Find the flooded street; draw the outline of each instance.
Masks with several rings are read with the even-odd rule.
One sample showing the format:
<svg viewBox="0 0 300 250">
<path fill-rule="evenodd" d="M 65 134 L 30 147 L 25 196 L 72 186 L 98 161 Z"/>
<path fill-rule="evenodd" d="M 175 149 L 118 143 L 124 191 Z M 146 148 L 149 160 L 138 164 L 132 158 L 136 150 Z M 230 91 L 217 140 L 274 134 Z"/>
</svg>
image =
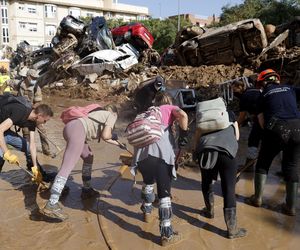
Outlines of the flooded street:
<svg viewBox="0 0 300 250">
<path fill-rule="evenodd" d="M 24 171 L 6 162 L 0 176 L 0 193 L 1 197 L 0 210 L 0 235 L 1 249 L 131 249 L 161 249 L 159 235 L 157 206 L 154 210 L 156 216 L 152 223 L 145 223 L 140 209 L 141 202 L 140 193 L 142 182 L 139 174 L 135 183 L 127 168 L 119 161 L 119 156 L 123 151 L 117 147 L 103 142 L 92 142 L 90 145 L 95 155 L 92 176 L 92 186 L 101 192 L 101 197 L 96 200 L 83 201 L 80 197 L 82 184 L 81 175 L 82 160 L 78 162 L 67 183 L 70 188 L 69 194 L 62 197 L 61 202 L 65 211 L 71 216 L 66 222 L 58 223 L 48 220 L 39 214 L 38 209 L 44 205 L 49 197 L 49 191 L 37 192 L 37 186 L 31 183 L 30 178 Z M 280 170 L 280 160 L 276 159 L 271 167 L 263 197 L 263 206 L 259 208 L 250 206 L 245 203 L 245 198 L 253 194 L 253 173 L 243 173 L 236 187 L 237 201 L 238 226 L 248 230 L 248 234 L 245 238 L 230 240 L 226 238 L 226 228 L 223 216 L 223 199 L 221 195 L 220 181 L 215 182 L 215 219 L 207 219 L 200 214 L 200 210 L 204 205 L 201 189 L 201 177 L 198 169 L 188 168 L 180 168 L 178 172 L 178 179 L 174 181 L 172 189 L 174 218 L 173 223 L 174 228 L 182 234 L 184 239 L 169 249 L 252 249 L 260 250 L 271 249 L 299 249 L 300 241 L 300 202 L 298 198 L 297 215 L 293 217 L 282 214 L 279 205 L 285 200 L 285 189 L 283 180 L 275 174 Z M 85 100 L 69 100 L 57 97 L 49 99 L 45 98 L 55 111 L 55 117 L 46 124 L 48 138 L 55 143 L 58 148 L 64 149 L 65 145 L 62 135 L 63 124 L 60 120 L 59 116 L 64 107 L 92 102 Z M 39 162 L 46 167 L 47 171 L 57 170 L 60 166 L 64 152 L 60 152 L 55 159 L 38 154 Z M 237 158 L 240 164 L 244 162 L 248 129 L 242 127 L 239 154 L 243 158 Z M 124 131 L 126 122 L 117 123 L 116 130 L 122 135 Z M 18 153 L 22 166 L 27 166 L 23 155 Z M 57 147 L 50 145 L 53 152 L 57 152 Z M 124 137 L 119 141 L 126 142 Z M 39 137 L 37 145 L 40 149 Z"/>
</svg>

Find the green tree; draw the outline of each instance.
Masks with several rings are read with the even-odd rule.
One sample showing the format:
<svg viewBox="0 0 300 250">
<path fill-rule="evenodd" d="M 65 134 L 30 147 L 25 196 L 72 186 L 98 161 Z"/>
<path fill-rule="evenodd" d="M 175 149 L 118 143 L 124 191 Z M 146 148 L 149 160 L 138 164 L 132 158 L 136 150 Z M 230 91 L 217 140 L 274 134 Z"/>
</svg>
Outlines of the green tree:
<svg viewBox="0 0 300 250">
<path fill-rule="evenodd" d="M 227 5 L 222 8 L 222 13 L 220 17 L 220 21 L 219 25 L 224 25 L 245 19 L 252 18 L 259 18 L 264 24 L 269 23 L 276 25 L 281 23 L 286 22 L 295 16 L 300 16 L 300 1 L 298 0 L 246 0 L 241 4 L 231 6 Z"/>
</svg>

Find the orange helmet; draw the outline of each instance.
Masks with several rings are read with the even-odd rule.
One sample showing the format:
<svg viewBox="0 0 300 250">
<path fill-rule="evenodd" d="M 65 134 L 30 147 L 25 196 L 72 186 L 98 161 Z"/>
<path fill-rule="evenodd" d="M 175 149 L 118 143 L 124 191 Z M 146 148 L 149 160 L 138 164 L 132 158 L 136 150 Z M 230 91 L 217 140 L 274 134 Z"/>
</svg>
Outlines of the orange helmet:
<svg viewBox="0 0 300 250">
<path fill-rule="evenodd" d="M 258 82 L 266 81 L 269 77 L 274 76 L 279 80 L 280 80 L 280 76 L 273 70 L 271 69 L 267 69 L 263 71 L 258 75 L 257 79 L 257 83 Z"/>
</svg>

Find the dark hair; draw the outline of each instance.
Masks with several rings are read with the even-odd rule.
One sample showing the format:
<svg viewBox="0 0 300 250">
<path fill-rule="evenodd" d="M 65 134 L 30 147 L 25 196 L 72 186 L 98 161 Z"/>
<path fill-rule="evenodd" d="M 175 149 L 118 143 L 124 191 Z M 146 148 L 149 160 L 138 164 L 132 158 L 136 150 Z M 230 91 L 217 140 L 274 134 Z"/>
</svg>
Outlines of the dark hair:
<svg viewBox="0 0 300 250">
<path fill-rule="evenodd" d="M 234 81 L 231 85 L 233 89 L 233 92 L 244 92 L 246 88 L 246 86 L 244 82 L 240 80 L 235 80 L 237 81 Z"/>
<path fill-rule="evenodd" d="M 155 95 L 154 104 L 156 106 L 158 106 L 166 104 L 172 104 L 173 102 L 172 97 L 168 94 L 164 92 L 159 92 Z"/>
<path fill-rule="evenodd" d="M 46 104 L 39 104 L 38 106 L 34 108 L 34 113 L 37 114 L 41 114 L 47 116 L 53 117 L 53 112 L 51 108 L 51 107 Z"/>
<path fill-rule="evenodd" d="M 107 106 L 106 104 L 103 108 L 104 110 L 116 113 L 118 114 L 118 110 L 116 106 L 117 105 L 109 104 Z"/>
<path fill-rule="evenodd" d="M 220 85 L 216 84 L 214 84 L 207 87 L 205 87 L 199 88 L 199 89 L 197 93 L 197 101 L 205 101 L 215 99 L 223 96 L 222 91 Z"/>
</svg>

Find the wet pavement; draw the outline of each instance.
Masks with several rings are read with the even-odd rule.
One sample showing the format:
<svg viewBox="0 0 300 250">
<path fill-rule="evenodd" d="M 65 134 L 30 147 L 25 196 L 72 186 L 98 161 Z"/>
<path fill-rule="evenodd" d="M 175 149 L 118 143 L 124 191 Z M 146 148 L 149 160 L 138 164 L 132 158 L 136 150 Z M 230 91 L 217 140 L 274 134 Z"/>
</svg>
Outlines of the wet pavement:
<svg viewBox="0 0 300 250">
<path fill-rule="evenodd" d="M 92 142 L 90 144 L 95 156 L 92 180 L 93 187 L 101 192 L 100 199 L 82 201 L 80 197 L 82 184 L 81 177 L 81 160 L 72 172 L 67 184 L 70 188 L 69 194 L 61 198 L 61 202 L 65 210 L 71 218 L 61 224 L 51 220 L 47 220 L 38 212 L 38 208 L 43 206 L 49 197 L 49 191 L 37 192 L 37 186 L 31 183 L 30 179 L 24 171 L 6 163 L 0 176 L 0 194 L 1 198 L 0 209 L 0 235 L 1 249 L 161 249 L 159 242 L 158 215 L 157 206 L 153 211 L 155 215 L 152 223 L 144 223 L 140 208 L 141 203 L 140 194 L 142 183 L 140 174 L 135 183 L 127 168 L 122 166 L 118 158 L 122 150 L 110 144 Z M 236 186 L 238 221 L 238 226 L 246 228 L 249 232 L 246 237 L 232 240 L 226 239 L 226 228 L 223 216 L 223 200 L 221 194 L 220 181 L 215 182 L 215 219 L 209 219 L 202 216 L 200 210 L 204 205 L 201 190 L 199 170 L 194 168 L 180 168 L 178 172 L 178 179 L 173 182 L 172 193 L 172 201 L 174 213 L 173 224 L 174 228 L 182 234 L 183 240 L 168 249 L 298 249 L 300 242 L 300 200 L 297 205 L 297 216 L 293 217 L 282 214 L 278 205 L 284 201 L 285 191 L 283 180 L 275 174 L 280 168 L 277 160 L 273 163 L 264 192 L 263 208 L 256 208 L 245 204 L 245 198 L 253 194 L 253 173 L 244 173 Z M 58 117 L 60 112 L 65 104 L 59 105 L 57 101 L 54 105 L 55 117 L 46 126 L 48 130 L 48 137 L 63 149 L 65 145 L 62 135 L 63 124 Z M 39 160 L 49 171 L 60 168 L 63 152 L 53 159 L 39 154 Z M 247 129 L 243 128 L 239 155 L 243 155 L 245 151 L 245 143 L 247 136 Z M 123 124 L 117 124 L 117 130 L 122 131 Z M 22 163 L 25 167 L 24 156 L 19 154 Z M 52 150 L 55 151 L 55 147 L 51 145 Z M 241 164 L 243 159 L 238 159 Z"/>
</svg>

